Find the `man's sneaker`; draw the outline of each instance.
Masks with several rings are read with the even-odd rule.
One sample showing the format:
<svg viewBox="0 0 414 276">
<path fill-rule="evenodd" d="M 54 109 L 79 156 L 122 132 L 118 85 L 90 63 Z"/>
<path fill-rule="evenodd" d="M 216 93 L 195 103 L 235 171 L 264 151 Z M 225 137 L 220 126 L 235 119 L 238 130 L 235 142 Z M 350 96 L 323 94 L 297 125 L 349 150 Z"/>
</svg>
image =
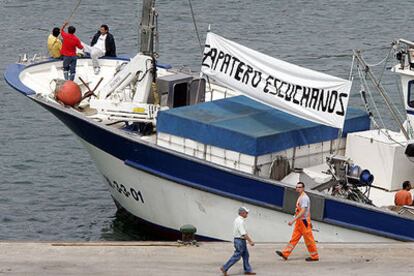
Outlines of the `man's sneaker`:
<svg viewBox="0 0 414 276">
<path fill-rule="evenodd" d="M 227 276 L 228 275 L 226 271 L 225 271 L 223 267 L 220 267 L 220 269 L 223 274 L 223 276 Z"/>
<path fill-rule="evenodd" d="M 305 260 L 309 262 L 318 261 L 319 261 L 319 258 L 315 258 L 307 257 Z"/>
<path fill-rule="evenodd" d="M 94 67 L 94 71 L 95 75 L 98 75 L 100 71 L 100 67 Z"/>
<path fill-rule="evenodd" d="M 280 251 L 277 250 L 274 252 L 285 260 L 287 260 L 287 256 L 286 258 L 283 253 Z"/>
</svg>

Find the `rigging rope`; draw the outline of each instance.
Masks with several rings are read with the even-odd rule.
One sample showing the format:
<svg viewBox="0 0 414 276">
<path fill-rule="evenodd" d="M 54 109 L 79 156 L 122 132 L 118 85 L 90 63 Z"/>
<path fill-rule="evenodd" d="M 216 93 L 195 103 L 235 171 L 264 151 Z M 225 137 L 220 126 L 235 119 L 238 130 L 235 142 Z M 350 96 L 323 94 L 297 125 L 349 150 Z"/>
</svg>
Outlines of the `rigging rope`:
<svg viewBox="0 0 414 276">
<path fill-rule="evenodd" d="M 388 62 L 391 55 L 390 55 L 393 49 L 394 49 L 394 45 L 392 44 L 390 47 L 389 51 L 387 55 L 381 62 L 381 63 L 384 62 L 384 64 L 383 69 L 379 78 L 378 82 L 381 83 L 382 78 L 384 73 L 386 69 L 386 66 Z M 390 105 L 392 105 L 392 107 L 396 112 L 400 118 L 400 119 L 405 117 L 401 114 L 401 113 L 397 107 L 396 109 L 395 103 L 390 100 Z M 403 95 L 401 98 L 402 99 L 404 99 Z M 397 86 L 398 88 L 399 90 L 399 86 Z M 404 104 L 403 105 L 404 107 Z"/>
<path fill-rule="evenodd" d="M 376 105 L 371 92 L 369 89 L 368 85 L 366 82 L 366 78 L 363 77 L 362 74 L 361 70 L 359 66 L 357 66 L 359 76 L 361 81 L 361 90 L 360 95 L 362 100 L 364 104 L 364 106 L 375 128 L 390 140 L 397 144 L 401 145 L 399 146 L 404 146 L 404 145 L 394 139 L 389 133 L 385 126 L 384 122 Z M 382 125 L 382 128 L 375 119 L 371 111 L 370 111 L 368 103 L 364 94 L 364 91 L 368 92 L 368 93 L 373 104 L 375 110 Z M 365 88 L 365 90 L 363 89 L 362 88 Z"/>
<path fill-rule="evenodd" d="M 383 75 L 386 69 L 386 66 L 388 62 L 390 55 L 394 47 L 393 46 L 392 44 L 387 55 L 384 60 L 384 64 L 383 69 L 379 78 L 379 82 L 381 82 Z"/>
<path fill-rule="evenodd" d="M 379 118 L 383 128 L 385 128 L 385 126 L 384 121 L 383 121 L 380 113 L 376 105 L 368 84 L 366 81 L 366 78 L 364 77 L 362 72 L 360 66 L 357 66 L 359 77 L 361 81 L 361 85 L 362 85 L 365 91 L 367 91 L 370 97 L 370 99 L 373 104 L 375 110 L 378 115 L 377 115 Z"/>
<path fill-rule="evenodd" d="M 197 36 L 197 37 L 201 51 L 202 54 L 203 52 L 203 48 L 200 37 L 197 26 L 194 13 L 192 5 L 191 0 L 188 0 L 190 8 L 193 21 L 193 22 Z"/>
<path fill-rule="evenodd" d="M 202 45 L 198 29 L 194 13 L 192 5 L 191 0 L 188 0 L 191 12 L 193 22 L 196 33 L 200 48 L 202 56 L 204 51 L 203 49 L 203 45 Z M 211 92 L 211 97 L 213 92 L 211 89 L 211 86 L 209 77 L 207 76 L 205 76 L 207 80 L 208 85 Z M 197 91 L 197 95 L 199 94 L 200 84 L 201 84 L 200 81 L 198 87 Z M 203 75 L 201 72 L 200 79 Z"/>
<path fill-rule="evenodd" d="M 367 91 L 374 106 L 376 113 L 377 113 L 383 127 L 385 129 L 385 125 L 376 105 L 371 92 L 369 89 L 368 84 L 366 81 L 366 79 L 361 71 L 362 70 L 358 65 L 358 71 L 359 77 L 365 90 Z M 375 64 L 371 64 L 371 65 L 365 62 L 367 66 L 367 70 L 369 70 L 369 67 L 377 66 L 383 63 L 384 63 L 383 69 L 382 69 L 380 77 L 378 81 L 378 87 L 379 87 L 383 76 L 386 69 L 387 64 L 392 53 L 394 48 L 394 44 L 392 44 L 389 49 L 387 55 L 379 62 Z M 391 101 L 391 98 L 389 101 L 390 108 L 394 108 L 396 115 L 398 115 L 400 119 L 405 117 L 401 114 L 401 113 L 397 107 L 396 109 L 395 103 Z M 411 128 L 411 124 L 407 124 L 407 128 Z"/>
<path fill-rule="evenodd" d="M 388 58 L 390 54 L 392 49 L 393 49 L 393 45 L 391 45 L 390 49 L 387 55 L 388 56 L 383 57 L 385 58 L 383 59 L 379 62 L 374 64 L 370 64 L 365 61 L 365 63 L 368 65 L 366 66 L 373 67 L 380 65 L 385 62 Z"/>
<path fill-rule="evenodd" d="M 71 22 L 70 21 L 72 18 L 74 14 L 80 5 L 82 0 L 79 0 L 76 6 L 75 7 L 67 20 L 67 22 Z"/>
<path fill-rule="evenodd" d="M 355 55 L 352 55 L 352 60 L 350 72 L 349 77 L 349 81 L 352 81 L 353 79 L 353 71 L 355 59 Z"/>
</svg>

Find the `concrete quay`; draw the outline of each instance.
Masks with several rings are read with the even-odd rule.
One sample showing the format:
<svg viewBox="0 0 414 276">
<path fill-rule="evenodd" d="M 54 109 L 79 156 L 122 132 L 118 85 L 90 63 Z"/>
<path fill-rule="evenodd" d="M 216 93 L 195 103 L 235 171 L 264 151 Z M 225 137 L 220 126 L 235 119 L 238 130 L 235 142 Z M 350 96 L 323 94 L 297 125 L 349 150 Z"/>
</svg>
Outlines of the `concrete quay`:
<svg viewBox="0 0 414 276">
<path fill-rule="evenodd" d="M 219 242 L 209 242 L 199 243 L 199 246 L 181 246 L 173 242 L 94 242 L 80 243 L 58 242 L 14 242 L 2 241 L 0 245 L 0 275 L 152 275 L 221 275 L 219 268 L 233 253 L 233 247 L 231 243 Z M 309 263 L 304 260 L 307 255 L 303 244 L 299 244 L 287 262 L 274 254 L 275 249 L 281 249 L 285 244 L 262 243 L 249 248 L 251 264 L 257 275 L 319 275 L 365 275 L 414 275 L 414 243 L 373 243 L 343 244 L 319 243 L 318 247 L 321 261 Z M 230 269 L 229 275 L 243 275 L 241 261 Z"/>
</svg>

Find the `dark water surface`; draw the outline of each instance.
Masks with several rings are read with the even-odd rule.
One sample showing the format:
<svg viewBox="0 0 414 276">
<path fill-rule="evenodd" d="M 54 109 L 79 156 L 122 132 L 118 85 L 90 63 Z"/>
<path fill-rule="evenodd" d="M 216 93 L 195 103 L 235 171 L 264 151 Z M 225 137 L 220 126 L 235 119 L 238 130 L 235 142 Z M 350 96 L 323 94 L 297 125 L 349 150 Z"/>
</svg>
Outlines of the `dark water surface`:
<svg viewBox="0 0 414 276">
<path fill-rule="evenodd" d="M 136 240 L 153 237 L 143 236 L 138 226 L 131 227 L 121 218 L 116 216 L 116 210 L 106 186 L 90 158 L 77 139 L 58 120 L 43 109 L 10 88 L 2 79 L 0 85 L 0 240 Z M 203 42 L 208 23 L 214 32 L 252 48 L 281 59 L 344 78 L 348 78 L 351 61 L 351 50 L 355 48 L 366 49 L 367 61 L 374 63 L 384 57 L 392 40 L 398 38 L 414 39 L 413 23 L 414 1 L 360 1 L 334 0 L 330 1 L 272 0 L 253 1 L 249 0 L 193 0 L 193 6 Z M 62 24 L 78 1 L 26 0 L 0 0 L 0 71 L 3 72 L 7 64 L 15 62 L 20 53 L 46 53 L 46 41 L 49 29 Z M 77 27 L 77 35 L 87 42 L 102 23 L 108 24 L 116 39 L 118 53 L 135 54 L 138 48 L 138 22 L 141 11 L 141 1 L 131 0 L 84 0 L 81 4 L 71 23 Z M 200 49 L 195 33 L 187 0 L 157 1 L 160 27 L 160 61 L 178 66 L 183 65 L 196 69 L 200 68 Z M 400 104 L 395 76 L 388 73 L 382 78 L 396 104 Z M 354 85 L 351 104 L 359 106 L 358 85 Z M 387 116 L 387 125 L 391 123 Z"/>
</svg>

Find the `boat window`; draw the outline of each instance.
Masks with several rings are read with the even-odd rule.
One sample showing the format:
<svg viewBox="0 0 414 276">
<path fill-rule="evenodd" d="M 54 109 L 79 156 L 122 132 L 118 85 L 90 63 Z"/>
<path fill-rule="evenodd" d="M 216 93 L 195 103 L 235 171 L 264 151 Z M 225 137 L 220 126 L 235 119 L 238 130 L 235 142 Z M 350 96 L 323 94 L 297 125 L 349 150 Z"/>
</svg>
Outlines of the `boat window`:
<svg viewBox="0 0 414 276">
<path fill-rule="evenodd" d="M 409 81 L 408 84 L 408 96 L 407 103 L 409 107 L 414 108 L 414 81 Z"/>
<path fill-rule="evenodd" d="M 188 83 L 184 82 L 185 83 L 178 83 L 174 85 L 173 94 L 173 107 L 187 106 L 185 105 L 187 105 Z"/>
</svg>

